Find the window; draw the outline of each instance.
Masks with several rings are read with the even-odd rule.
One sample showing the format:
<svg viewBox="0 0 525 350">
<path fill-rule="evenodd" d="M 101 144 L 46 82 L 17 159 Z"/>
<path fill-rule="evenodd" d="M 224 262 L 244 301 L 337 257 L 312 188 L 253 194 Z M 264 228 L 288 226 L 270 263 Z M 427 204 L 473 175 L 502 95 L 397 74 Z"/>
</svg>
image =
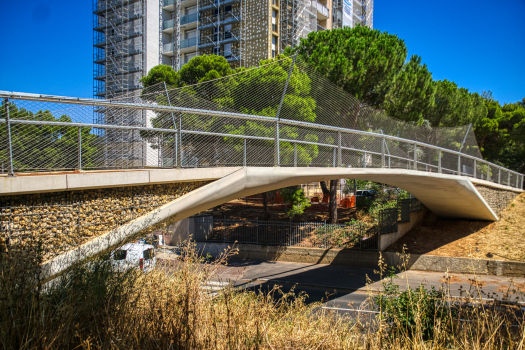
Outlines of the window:
<svg viewBox="0 0 525 350">
<path fill-rule="evenodd" d="M 191 31 L 186 31 L 185 34 L 185 39 L 195 38 L 197 35 L 197 31 L 195 30 L 189 30 Z"/>
<path fill-rule="evenodd" d="M 272 10 L 272 31 L 277 32 L 277 12 L 276 10 Z"/>
<path fill-rule="evenodd" d="M 272 36 L 272 43 L 271 47 L 272 51 L 272 58 L 275 58 L 276 56 L 277 38 L 276 36 Z"/>
<path fill-rule="evenodd" d="M 151 248 L 144 251 L 143 254 L 145 260 L 149 260 L 155 257 L 155 252 L 153 248 Z"/>
<path fill-rule="evenodd" d="M 272 0 L 272 5 L 278 6 L 278 0 Z"/>
<path fill-rule="evenodd" d="M 184 62 L 187 63 L 193 58 L 196 57 L 196 52 L 194 52 L 192 53 L 187 54 L 186 53 Z"/>
<path fill-rule="evenodd" d="M 185 9 L 186 13 L 186 15 L 188 15 L 192 14 L 197 13 L 197 6 L 192 6 L 194 7 L 189 7 Z"/>
<path fill-rule="evenodd" d="M 230 24 L 224 26 L 224 39 L 227 39 L 232 37 L 231 28 L 232 30 L 232 25 Z"/>
<path fill-rule="evenodd" d="M 232 6 L 230 5 L 226 5 L 224 8 L 224 12 L 227 13 L 231 13 L 232 11 Z"/>
<path fill-rule="evenodd" d="M 232 56 L 232 54 L 231 50 L 232 44 L 225 44 L 224 47 L 224 57 L 228 58 Z"/>
<path fill-rule="evenodd" d="M 128 251 L 119 249 L 120 250 L 115 251 L 113 257 L 114 260 L 125 260 L 127 255 L 127 252 Z"/>
<path fill-rule="evenodd" d="M 220 55 L 221 49 L 220 51 L 220 46 L 216 46 L 218 47 L 214 47 L 213 50 L 213 54 L 216 55 Z"/>
</svg>

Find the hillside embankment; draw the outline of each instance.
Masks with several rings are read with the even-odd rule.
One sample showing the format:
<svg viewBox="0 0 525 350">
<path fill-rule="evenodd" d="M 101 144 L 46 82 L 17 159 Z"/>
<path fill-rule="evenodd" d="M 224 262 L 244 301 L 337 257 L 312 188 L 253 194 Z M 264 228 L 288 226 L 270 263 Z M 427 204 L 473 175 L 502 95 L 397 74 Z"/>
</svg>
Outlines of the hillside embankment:
<svg viewBox="0 0 525 350">
<path fill-rule="evenodd" d="M 458 220 L 442 220 L 431 217 L 420 226 L 413 229 L 389 247 L 386 251 L 400 251 L 405 244 L 410 254 L 424 254 L 437 256 L 460 257 L 516 261 L 525 261 L 525 192 L 513 200 L 500 214 L 500 220 L 496 222 L 468 221 Z"/>
</svg>

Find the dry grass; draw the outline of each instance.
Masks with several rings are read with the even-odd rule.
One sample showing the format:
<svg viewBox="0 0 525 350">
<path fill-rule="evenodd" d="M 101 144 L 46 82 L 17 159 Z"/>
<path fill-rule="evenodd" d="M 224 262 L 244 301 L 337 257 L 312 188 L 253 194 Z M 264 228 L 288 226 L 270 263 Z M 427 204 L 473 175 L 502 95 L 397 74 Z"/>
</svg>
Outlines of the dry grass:
<svg viewBox="0 0 525 350">
<path fill-rule="evenodd" d="M 101 260 L 77 268 L 65 276 L 59 285 L 44 292 L 36 280 L 27 276 L 37 276 L 39 260 L 20 260 L 21 256 L 0 255 L 0 349 L 54 349 L 58 348 L 93 349 L 372 349 L 523 349 L 524 331 L 522 320 L 510 317 L 503 309 L 490 307 L 460 308 L 456 318 L 442 318 L 439 313 L 428 314 L 416 292 L 410 301 L 411 323 L 404 323 L 404 314 L 392 318 L 383 311 L 379 319 L 372 324 L 366 325 L 319 308 L 319 304 L 305 305 L 304 296 L 282 293 L 278 288 L 266 294 L 243 291 L 227 288 L 214 297 L 201 287 L 226 260 L 228 252 L 219 260 L 212 263 L 203 263 L 190 246 L 185 249 L 183 261 L 163 266 L 152 272 L 144 274 L 133 269 L 122 273 L 107 268 L 108 264 Z M 447 295 L 433 299 L 440 310 L 452 307 L 445 302 Z M 432 337 L 428 339 L 428 324 L 432 324 Z M 518 327 L 507 327 L 513 323 Z"/>
<path fill-rule="evenodd" d="M 500 220 L 494 223 L 461 221 L 437 221 L 426 223 L 412 230 L 393 245 L 387 249 L 393 251 L 400 251 L 402 246 L 406 245 L 411 253 L 444 256 L 481 258 L 502 260 L 525 261 L 525 192 L 514 199 L 500 215 Z"/>
</svg>

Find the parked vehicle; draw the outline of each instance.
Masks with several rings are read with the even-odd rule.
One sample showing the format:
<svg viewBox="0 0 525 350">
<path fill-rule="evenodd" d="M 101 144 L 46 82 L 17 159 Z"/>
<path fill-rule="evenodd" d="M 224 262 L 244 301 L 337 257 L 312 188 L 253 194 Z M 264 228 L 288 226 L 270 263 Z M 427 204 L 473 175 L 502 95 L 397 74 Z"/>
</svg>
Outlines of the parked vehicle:
<svg viewBox="0 0 525 350">
<path fill-rule="evenodd" d="M 138 242 L 140 243 L 127 243 L 111 253 L 111 259 L 114 265 L 118 269 L 126 269 L 130 267 L 136 267 L 145 272 L 152 270 L 156 264 L 155 249 L 153 245 Z"/>
<path fill-rule="evenodd" d="M 357 190 L 355 196 L 357 197 L 361 197 L 374 198 L 376 195 L 376 191 L 370 190 Z"/>
</svg>

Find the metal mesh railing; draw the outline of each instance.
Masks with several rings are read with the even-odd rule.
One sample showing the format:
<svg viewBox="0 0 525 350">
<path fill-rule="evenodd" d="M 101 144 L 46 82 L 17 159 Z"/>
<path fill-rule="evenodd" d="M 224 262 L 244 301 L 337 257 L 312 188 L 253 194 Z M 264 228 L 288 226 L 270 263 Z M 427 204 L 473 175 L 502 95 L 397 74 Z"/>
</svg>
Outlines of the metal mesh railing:
<svg viewBox="0 0 525 350">
<path fill-rule="evenodd" d="M 249 244 L 328 248 L 332 247 L 374 250 L 378 249 L 378 239 L 377 232 L 373 230 L 367 230 L 363 225 L 330 224 L 319 222 L 296 222 L 249 220 L 242 220 L 214 219 L 209 231 L 196 231 L 194 239 L 199 242 L 233 242 Z M 195 218 L 203 221 L 210 220 L 207 218 Z"/>
<path fill-rule="evenodd" d="M 481 157 L 472 128 L 468 125 L 454 128 L 436 128 L 417 126 L 394 119 L 362 103 L 332 83 L 298 58 L 286 58 L 222 78 L 189 86 L 169 89 L 162 83 L 110 100 L 94 100 L 18 93 L 0 92 L 0 97 L 4 99 L 0 114 L 0 161 L 3 165 L 3 172 L 25 172 L 70 170 L 237 166 L 295 166 L 379 168 L 406 169 L 469 176 L 519 188 L 523 188 L 523 175 L 485 161 Z"/>
</svg>

